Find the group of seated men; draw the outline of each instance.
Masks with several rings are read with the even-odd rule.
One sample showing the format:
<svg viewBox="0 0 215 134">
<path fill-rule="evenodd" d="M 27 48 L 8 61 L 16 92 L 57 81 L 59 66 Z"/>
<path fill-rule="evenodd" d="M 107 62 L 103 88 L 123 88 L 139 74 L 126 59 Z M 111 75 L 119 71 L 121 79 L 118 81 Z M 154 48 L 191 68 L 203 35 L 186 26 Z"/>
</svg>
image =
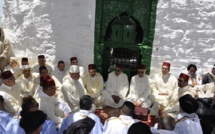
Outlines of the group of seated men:
<svg viewBox="0 0 215 134">
<path fill-rule="evenodd" d="M 4 70 L 1 74 L 1 78 L 0 95 L 3 96 L 4 102 L 4 110 L 8 112 L 11 116 L 19 117 L 21 111 L 23 111 L 23 97 L 33 96 L 38 105 L 37 107 L 47 115 L 47 119 L 52 120 L 61 133 L 68 127 L 71 123 L 77 121 L 83 117 L 90 117 L 96 122 L 91 132 L 92 133 L 111 133 L 108 127 L 120 122 L 126 126 L 125 131 L 121 130 L 121 132 L 127 132 L 129 127 L 127 127 L 136 122 L 131 116 L 134 112 L 123 114 L 119 118 L 107 120 L 103 128 L 99 120 L 99 125 L 97 124 L 98 120 L 96 115 L 90 116 L 91 113 L 95 112 L 95 109 L 100 109 L 105 106 L 109 106 L 115 108 L 124 108 L 124 113 L 130 107 L 142 107 L 150 109 L 150 115 L 154 115 L 158 117 L 162 115 L 169 115 L 174 118 L 176 118 L 180 112 L 179 98 L 180 98 L 188 94 L 195 98 L 212 98 L 215 91 L 214 83 L 215 79 L 215 67 L 212 68 L 212 71 L 207 74 L 202 78 L 196 75 L 197 67 L 192 64 L 188 66 L 188 74 L 181 73 L 177 80 L 175 76 L 170 73 L 170 63 L 164 62 L 160 73 L 156 74 L 151 78 L 145 74 L 146 70 L 146 65 L 138 65 L 137 70 L 138 74 L 132 77 L 130 84 L 129 83 L 127 75 L 123 71 L 123 65 L 116 65 L 113 72 L 109 73 L 106 87 L 104 88 L 104 83 L 102 75 L 96 71 L 96 67 L 93 63 L 88 65 L 88 72 L 84 74 L 84 68 L 78 65 L 78 60 L 75 56 L 70 59 L 70 66 L 66 71 L 64 61 L 59 61 L 57 66 L 53 69 L 50 65 L 47 64 L 44 55 L 39 55 L 37 64 L 33 66 L 29 65 L 28 58 L 23 57 L 20 64 L 15 57 L 10 57 L 10 64 L 4 68 Z M 87 108 L 82 108 L 80 98 L 87 95 L 93 103 Z M 72 115 L 72 118 L 66 119 Z M 128 117 L 123 115 L 130 115 Z"/>
</svg>

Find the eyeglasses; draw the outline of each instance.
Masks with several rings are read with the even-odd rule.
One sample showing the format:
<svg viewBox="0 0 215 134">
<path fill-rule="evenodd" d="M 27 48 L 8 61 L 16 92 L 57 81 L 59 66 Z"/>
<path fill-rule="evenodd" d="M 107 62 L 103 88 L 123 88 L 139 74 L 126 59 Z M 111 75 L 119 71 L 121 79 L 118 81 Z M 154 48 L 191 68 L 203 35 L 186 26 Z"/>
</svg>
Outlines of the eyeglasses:
<svg viewBox="0 0 215 134">
<path fill-rule="evenodd" d="M 121 70 L 117 69 L 115 69 L 115 72 L 121 72 Z"/>
<path fill-rule="evenodd" d="M 39 105 L 37 102 L 36 104 L 30 107 L 34 108 L 32 107 L 37 107 L 38 109 Z"/>
</svg>

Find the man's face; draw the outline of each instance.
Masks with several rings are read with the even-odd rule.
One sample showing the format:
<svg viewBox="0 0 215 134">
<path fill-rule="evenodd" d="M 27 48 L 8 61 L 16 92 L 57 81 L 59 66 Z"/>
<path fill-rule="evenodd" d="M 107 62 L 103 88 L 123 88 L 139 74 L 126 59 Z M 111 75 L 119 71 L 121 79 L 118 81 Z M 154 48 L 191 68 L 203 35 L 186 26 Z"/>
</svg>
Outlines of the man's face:
<svg viewBox="0 0 215 134">
<path fill-rule="evenodd" d="M 46 60 L 44 58 L 40 58 L 39 60 L 38 58 L 38 62 L 40 66 L 45 66 L 45 64 Z"/>
<path fill-rule="evenodd" d="M 78 80 L 80 78 L 80 74 L 78 73 L 70 73 L 70 77 L 74 80 Z"/>
<path fill-rule="evenodd" d="M 186 81 L 182 78 L 179 77 L 178 80 L 178 87 L 182 88 L 186 86 L 187 85 L 187 81 Z"/>
<path fill-rule="evenodd" d="M 72 62 L 71 60 L 71 65 L 78 65 L 78 61 L 77 60 L 73 60 Z"/>
<path fill-rule="evenodd" d="M 190 76 L 194 76 L 196 73 L 196 69 L 193 67 L 192 66 L 189 70 L 189 72 Z"/>
<path fill-rule="evenodd" d="M 9 64 L 10 64 L 11 67 L 16 67 L 18 63 L 14 60 L 10 60 Z"/>
<path fill-rule="evenodd" d="M 95 77 L 96 73 L 96 70 L 95 69 L 91 69 L 90 68 L 89 73 L 91 77 Z"/>
<path fill-rule="evenodd" d="M 61 63 L 59 65 L 58 63 L 58 68 L 60 71 L 64 71 L 65 67 L 65 64 Z"/>
<path fill-rule="evenodd" d="M 11 86 L 15 85 L 15 77 L 13 76 L 11 77 L 7 79 L 6 79 L 5 83 L 6 82 L 5 84 L 8 86 L 13 87 Z"/>
<path fill-rule="evenodd" d="M 24 69 L 23 72 L 24 77 L 28 78 L 30 75 L 30 68 L 26 69 Z"/>
<path fill-rule="evenodd" d="M 48 70 L 46 69 L 42 69 L 40 73 L 40 76 L 44 75 L 48 75 Z"/>
<path fill-rule="evenodd" d="M 167 66 L 162 66 L 162 73 L 164 76 L 168 74 L 169 72 L 169 67 Z"/>
<path fill-rule="evenodd" d="M 54 96 L 56 92 L 56 87 L 54 86 L 50 86 L 52 87 L 48 87 L 48 91 L 50 96 Z"/>
<path fill-rule="evenodd" d="M 21 63 L 23 65 L 21 66 L 28 65 L 30 64 L 26 61 L 24 61 Z"/>
<path fill-rule="evenodd" d="M 139 77 L 143 77 L 145 74 L 146 69 L 138 69 L 138 75 Z"/>
<path fill-rule="evenodd" d="M 120 68 L 116 67 L 115 68 L 115 75 L 118 76 L 120 75 L 122 70 Z"/>
</svg>

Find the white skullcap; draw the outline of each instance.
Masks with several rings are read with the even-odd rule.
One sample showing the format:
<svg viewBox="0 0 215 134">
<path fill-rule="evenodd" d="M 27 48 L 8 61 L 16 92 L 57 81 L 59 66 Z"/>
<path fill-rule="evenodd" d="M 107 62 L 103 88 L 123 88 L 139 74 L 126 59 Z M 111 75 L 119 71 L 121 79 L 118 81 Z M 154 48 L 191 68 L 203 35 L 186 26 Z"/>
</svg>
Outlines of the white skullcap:
<svg viewBox="0 0 215 134">
<path fill-rule="evenodd" d="M 79 68 L 80 67 L 76 65 L 72 65 L 71 67 L 70 65 L 70 73 L 79 73 L 80 72 Z"/>
<path fill-rule="evenodd" d="M 23 65 L 21 68 L 22 70 L 29 69 L 31 67 L 28 65 Z"/>
</svg>

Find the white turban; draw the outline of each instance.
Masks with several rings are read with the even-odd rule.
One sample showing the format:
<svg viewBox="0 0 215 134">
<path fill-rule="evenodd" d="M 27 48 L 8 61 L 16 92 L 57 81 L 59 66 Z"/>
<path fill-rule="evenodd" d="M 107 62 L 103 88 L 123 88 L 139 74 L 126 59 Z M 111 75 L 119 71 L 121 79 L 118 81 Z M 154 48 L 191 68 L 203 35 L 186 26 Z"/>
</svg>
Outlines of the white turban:
<svg viewBox="0 0 215 134">
<path fill-rule="evenodd" d="M 70 73 L 79 73 L 80 72 L 79 68 L 80 67 L 76 65 L 72 65 L 71 67 L 70 65 Z"/>
</svg>

